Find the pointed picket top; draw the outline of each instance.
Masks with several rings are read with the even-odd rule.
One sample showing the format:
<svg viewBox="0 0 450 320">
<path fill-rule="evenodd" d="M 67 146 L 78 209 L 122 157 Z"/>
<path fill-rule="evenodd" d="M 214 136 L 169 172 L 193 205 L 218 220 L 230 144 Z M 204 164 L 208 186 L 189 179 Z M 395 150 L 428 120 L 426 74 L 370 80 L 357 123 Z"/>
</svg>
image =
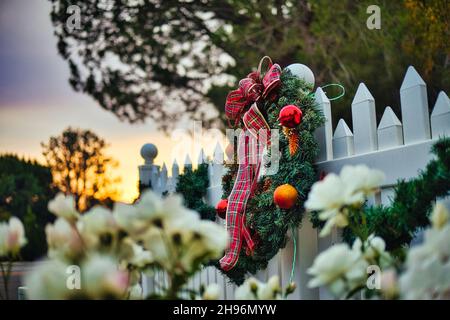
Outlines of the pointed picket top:
<svg viewBox="0 0 450 320">
<path fill-rule="evenodd" d="M 200 151 L 198 159 L 198 164 L 202 164 L 206 162 L 206 157 L 203 149 L 203 147 Z"/>
<path fill-rule="evenodd" d="M 224 153 L 219 143 L 218 141 L 215 147 L 213 155 L 213 159 L 215 164 L 222 164 L 224 159 Z"/>
<path fill-rule="evenodd" d="M 346 123 L 343 119 L 340 119 L 336 128 L 333 138 L 335 139 L 345 137 L 353 136 L 353 134 L 350 129 Z"/>
<path fill-rule="evenodd" d="M 175 158 L 174 161 L 172 165 L 172 178 L 174 178 L 178 177 L 179 173 L 179 166 Z"/>
<path fill-rule="evenodd" d="M 444 114 L 450 113 L 450 100 L 449 98 L 443 90 L 439 94 L 432 112 L 431 115 L 432 117 Z"/>
<path fill-rule="evenodd" d="M 165 162 L 163 162 L 163 165 L 161 171 L 166 171 L 167 173 L 167 168 Z"/>
<path fill-rule="evenodd" d="M 330 101 L 325 93 L 320 86 L 316 89 L 315 96 L 316 102 L 320 104 L 323 103 L 329 103 Z"/>
<path fill-rule="evenodd" d="M 419 86 L 426 86 L 425 82 L 424 81 L 413 66 L 409 66 L 401 86 L 400 91 L 402 91 L 412 87 Z"/>
<path fill-rule="evenodd" d="M 188 154 L 187 154 L 185 158 L 184 164 L 185 166 L 190 165 L 192 165 L 192 162 Z"/>
<path fill-rule="evenodd" d="M 360 83 L 358 87 L 357 91 L 352 102 L 352 105 L 365 101 L 375 101 L 374 97 L 372 95 L 364 83 Z"/>
<path fill-rule="evenodd" d="M 378 127 L 378 130 L 394 126 L 402 126 L 402 125 L 400 121 L 390 106 L 387 106 L 384 112 Z"/>
</svg>

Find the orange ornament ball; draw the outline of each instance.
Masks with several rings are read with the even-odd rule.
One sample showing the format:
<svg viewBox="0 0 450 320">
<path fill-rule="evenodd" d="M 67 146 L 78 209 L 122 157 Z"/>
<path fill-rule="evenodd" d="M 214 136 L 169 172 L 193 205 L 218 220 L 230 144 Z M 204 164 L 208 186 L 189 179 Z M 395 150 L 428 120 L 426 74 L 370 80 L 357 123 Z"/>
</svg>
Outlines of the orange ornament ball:
<svg viewBox="0 0 450 320">
<path fill-rule="evenodd" d="M 288 184 L 283 184 L 285 185 L 278 186 L 275 190 L 273 196 L 274 201 L 277 206 L 283 209 L 289 209 L 294 206 L 296 202 L 298 197 L 298 193 L 297 191 L 292 185 Z"/>
<path fill-rule="evenodd" d="M 217 214 L 221 219 L 225 219 L 226 215 L 226 214 L 228 203 L 227 199 L 223 199 L 219 201 L 216 207 L 216 210 Z"/>
</svg>

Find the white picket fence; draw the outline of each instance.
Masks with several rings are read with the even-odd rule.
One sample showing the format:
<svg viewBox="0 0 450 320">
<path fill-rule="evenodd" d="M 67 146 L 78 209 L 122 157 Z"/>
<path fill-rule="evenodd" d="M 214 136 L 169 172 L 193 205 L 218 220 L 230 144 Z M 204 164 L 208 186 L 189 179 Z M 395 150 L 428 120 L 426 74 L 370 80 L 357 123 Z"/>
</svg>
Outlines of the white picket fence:
<svg viewBox="0 0 450 320">
<path fill-rule="evenodd" d="M 339 120 L 336 130 L 332 133 L 331 103 L 320 87 L 315 92 L 316 101 L 326 117 L 325 125 L 317 130 L 316 138 L 320 146 L 320 153 L 317 159 L 318 170 L 327 173 L 339 173 L 344 165 L 366 164 L 370 167 L 382 170 L 386 174 L 386 179 L 378 194 L 369 200 L 372 204 L 388 204 L 393 194 L 392 188 L 398 179 L 407 179 L 415 177 L 419 170 L 423 169 L 432 157 L 429 152 L 432 145 L 439 136 L 450 135 L 450 100 L 444 91 L 440 92 L 429 116 L 426 84 L 414 68 L 409 66 L 400 89 L 402 124 L 390 107 L 386 107 L 380 122 L 377 126 L 374 98 L 364 83 L 360 84 L 351 105 L 353 128 L 353 133 L 343 119 Z M 336 230 L 329 237 L 319 238 L 317 230 L 313 229 L 311 224 L 306 217 L 297 233 L 297 252 L 294 279 L 298 287 L 290 299 L 328 299 L 332 297 L 323 289 L 308 289 L 307 284 L 310 278 L 305 272 L 312 264 L 316 255 L 338 241 L 340 237 Z M 180 169 L 175 162 L 172 168 L 172 177 L 168 177 L 165 164 L 162 169 L 152 164 L 152 159 L 146 157 L 146 164 L 139 167 L 141 182 L 150 181 L 154 190 L 161 193 L 165 191 L 173 192 Z M 287 246 L 270 261 L 267 269 L 259 272 L 256 277 L 263 281 L 275 274 L 279 276 L 284 287 L 289 280 L 294 249 L 292 239 L 288 240 Z M 216 205 L 222 195 L 221 178 L 224 172 L 223 162 L 224 154 L 218 143 L 213 155 L 213 161 L 209 166 L 210 185 L 206 201 L 212 205 Z M 221 298 L 230 300 L 234 298 L 235 287 L 213 267 L 207 267 L 193 277 L 188 286 L 192 289 L 198 289 L 201 284 L 217 283 L 223 288 Z M 168 280 L 164 273 L 160 272 L 143 282 L 145 292 L 159 292 L 161 286 L 167 285 Z M 199 156 L 198 164 L 205 162 L 206 158 L 202 150 Z M 191 166 L 191 160 L 187 157 L 185 166 Z"/>
</svg>

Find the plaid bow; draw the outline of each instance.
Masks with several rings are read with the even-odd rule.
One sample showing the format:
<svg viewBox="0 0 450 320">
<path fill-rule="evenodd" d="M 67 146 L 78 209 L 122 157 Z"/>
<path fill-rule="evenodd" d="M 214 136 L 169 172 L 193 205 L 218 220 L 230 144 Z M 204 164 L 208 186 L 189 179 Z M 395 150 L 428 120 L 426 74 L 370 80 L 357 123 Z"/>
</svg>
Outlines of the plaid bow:
<svg viewBox="0 0 450 320">
<path fill-rule="evenodd" d="M 246 128 L 240 132 L 238 143 L 238 152 L 239 166 L 236 179 L 232 190 L 228 199 L 228 204 L 226 216 L 226 227 L 230 237 L 230 243 L 223 258 L 221 258 L 220 263 L 221 268 L 226 271 L 231 270 L 237 263 L 242 245 L 243 237 L 246 243 L 248 251 L 251 253 L 255 246 L 245 222 L 245 210 L 247 202 L 255 190 L 260 168 L 263 148 L 270 143 L 270 129 L 263 116 L 258 109 L 255 102 L 243 116 L 243 122 Z"/>
<path fill-rule="evenodd" d="M 248 74 L 246 78 L 240 80 L 238 89 L 231 91 L 227 96 L 225 106 L 225 112 L 228 119 L 234 121 L 234 127 L 239 122 L 242 113 L 245 107 L 250 105 L 251 103 L 259 101 L 261 98 L 266 99 L 273 90 L 278 87 L 281 82 L 280 78 L 281 76 L 281 67 L 277 64 L 273 64 L 270 58 L 266 56 L 261 59 L 258 70 Z M 265 59 L 270 60 L 268 65 L 269 69 L 261 80 L 261 67 Z"/>
</svg>

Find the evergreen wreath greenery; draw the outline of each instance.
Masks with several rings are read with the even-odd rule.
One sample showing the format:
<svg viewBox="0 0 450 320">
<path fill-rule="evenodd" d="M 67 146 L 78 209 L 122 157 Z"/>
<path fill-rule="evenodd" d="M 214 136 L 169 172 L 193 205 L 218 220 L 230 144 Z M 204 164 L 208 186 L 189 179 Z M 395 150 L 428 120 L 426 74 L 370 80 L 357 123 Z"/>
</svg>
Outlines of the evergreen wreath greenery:
<svg viewBox="0 0 450 320">
<path fill-rule="evenodd" d="M 428 163 L 425 169 L 415 178 L 408 181 L 402 180 L 398 182 L 394 189 L 395 193 L 391 206 L 373 206 L 364 208 L 367 218 L 368 234 L 374 233 L 384 239 L 387 245 L 387 249 L 393 253 L 401 253 L 404 246 L 409 244 L 418 230 L 429 225 L 429 215 L 432 209 L 432 206 L 437 197 L 445 197 L 450 195 L 450 138 L 442 138 L 433 145 L 431 152 L 437 157 Z M 346 242 L 352 243 L 355 236 L 349 228 L 343 229 L 343 237 Z M 316 214 L 314 214 L 314 220 L 316 227 L 320 225 Z"/>
<path fill-rule="evenodd" d="M 211 220 L 215 221 L 216 212 L 215 208 L 205 203 L 204 199 L 207 193 L 207 189 L 209 185 L 208 168 L 208 164 L 202 163 L 204 164 L 199 164 L 196 170 L 186 167 L 184 173 L 180 175 L 176 187 L 176 192 L 182 195 L 184 200 L 184 204 L 189 208 L 196 211 L 200 214 L 201 219 Z"/>
<path fill-rule="evenodd" d="M 313 163 L 318 151 L 318 146 L 314 138 L 314 130 L 324 123 L 324 117 L 317 107 L 314 97 L 311 93 L 311 85 L 291 74 L 289 70 L 284 70 L 281 76 L 281 85 L 277 94 L 277 98 L 274 102 L 266 101 L 258 106 L 268 122 L 271 129 L 279 129 L 280 135 L 279 145 L 281 156 L 279 163 L 279 169 L 276 174 L 262 177 L 258 184 L 255 194 L 249 199 L 246 209 L 246 221 L 252 233 L 252 237 L 256 240 L 256 247 L 252 256 L 247 255 L 244 249 L 241 251 L 239 259 L 234 268 L 227 272 L 220 269 L 235 284 L 240 285 L 248 273 L 254 274 L 259 270 L 266 268 L 269 261 L 282 248 L 286 245 L 286 234 L 290 228 L 296 228 L 300 225 L 304 209 L 304 202 L 312 185 L 316 180 L 316 171 Z M 299 134 L 299 149 L 292 157 L 289 152 L 288 140 L 282 132 L 278 119 L 280 109 L 289 104 L 293 104 L 299 107 L 303 114 L 302 123 L 297 127 Z M 273 201 L 274 188 L 287 183 L 295 187 L 299 194 L 299 198 L 294 206 L 287 210 L 278 208 Z M 223 176 L 222 183 L 224 192 L 222 198 L 226 199 L 232 190 L 238 165 L 227 165 L 229 171 Z"/>
</svg>

